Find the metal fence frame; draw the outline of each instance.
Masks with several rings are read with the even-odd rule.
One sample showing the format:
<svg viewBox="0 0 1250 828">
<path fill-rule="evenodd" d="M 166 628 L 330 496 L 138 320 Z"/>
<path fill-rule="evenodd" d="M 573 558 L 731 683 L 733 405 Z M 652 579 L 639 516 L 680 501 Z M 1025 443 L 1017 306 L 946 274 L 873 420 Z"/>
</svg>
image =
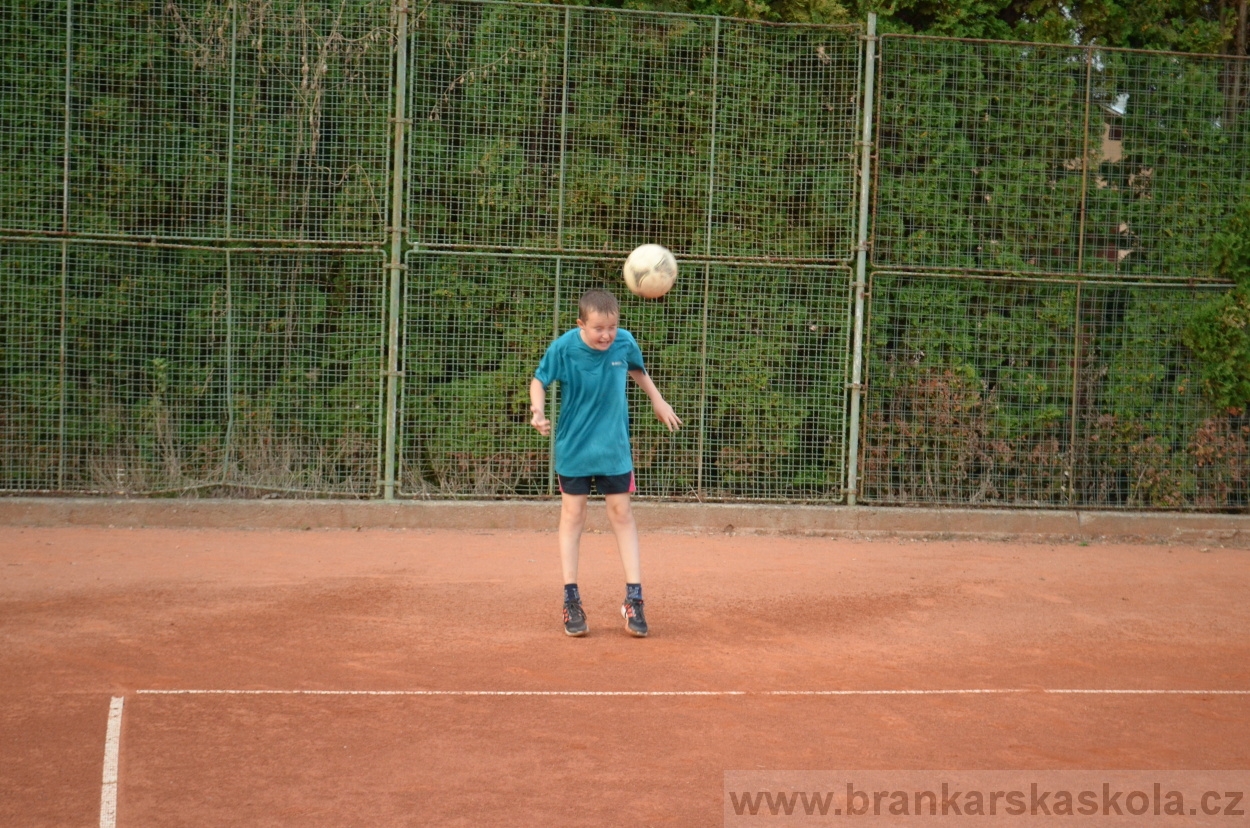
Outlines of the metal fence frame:
<svg viewBox="0 0 1250 828">
<path fill-rule="evenodd" d="M 686 423 L 678 434 L 669 434 L 653 419 L 647 399 L 633 387 L 629 391 L 639 497 L 662 500 L 843 502 L 847 432 L 844 392 L 849 377 L 852 271 L 843 265 L 773 264 L 685 259 L 680 280 L 664 302 L 622 300 L 622 326 L 634 332 L 655 381 Z M 587 287 L 612 287 L 619 277 L 616 257 L 481 251 L 413 251 L 405 259 L 405 273 L 414 278 L 444 268 L 465 280 L 411 278 L 406 282 L 400 402 L 398 496 L 418 499 L 549 496 L 557 493 L 550 443 L 528 427 L 528 380 L 548 342 L 574 325 L 577 298 Z M 741 382 L 763 382 L 795 403 L 822 436 L 817 444 L 796 443 L 796 430 L 760 421 L 740 433 L 723 427 L 727 412 L 737 412 L 732 389 Z M 731 300 L 719 286 L 720 277 L 736 273 L 758 278 L 752 306 L 740 314 L 711 314 L 708 308 Z M 488 321 L 462 316 L 453 310 L 465 294 L 469 292 L 491 293 L 504 284 L 509 304 Z M 810 342 L 808 358 L 779 364 L 749 347 L 765 341 Z M 477 362 L 492 364 L 491 370 L 465 370 L 464 382 L 488 385 L 468 399 L 447 393 L 449 375 Z M 755 472 L 790 463 L 804 469 L 803 482 L 783 482 Z M 793 324 L 754 330 L 788 313 Z M 445 448 L 429 453 L 428 445 L 479 447 L 477 452 Z M 559 409 L 558 385 L 549 399 L 553 419 Z M 416 337 L 413 330 L 422 325 L 437 336 Z M 815 308 L 809 299 L 816 294 L 824 301 Z"/>
<path fill-rule="evenodd" d="M 571 39 L 584 29 L 642 29 L 642 23 L 691 37 L 711 55 L 709 67 L 674 64 L 687 71 L 688 94 L 703 99 L 709 111 L 706 132 L 689 133 L 689 128 L 674 123 L 672 131 L 693 144 L 706 138 L 707 151 L 691 151 L 705 185 L 692 190 L 699 204 L 698 236 L 686 244 L 665 232 L 663 224 L 650 228 L 680 257 L 728 261 L 782 261 L 849 264 L 855 252 L 854 229 L 858 216 L 852 204 L 857 187 L 846 188 L 849 211 L 842 217 L 842 247 L 826 253 L 782 254 L 765 249 L 747 253 L 723 250 L 725 230 L 718 227 L 717 202 L 730 187 L 720 180 L 735 162 L 724 155 L 724 104 L 742 99 L 725 90 L 733 76 L 720 62 L 721 52 L 730 52 L 730 36 L 742 30 L 780 36 L 811 32 L 840 37 L 851 50 L 848 55 L 830 55 L 822 47 L 819 60 L 838 67 L 842 59 L 856 74 L 856 99 L 846 102 L 848 114 L 846 157 L 831 156 L 831 164 L 843 165 L 853 183 L 858 159 L 850 153 L 863 99 L 858 90 L 865 66 L 859 42 L 862 26 L 777 23 L 675 13 L 518 3 L 501 0 L 458 0 L 438 6 L 438 14 L 452 15 L 454 10 L 503 10 L 544 20 L 548 42 L 543 49 L 530 49 L 499 43 L 496 59 L 483 65 L 457 64 L 438 67 L 441 73 L 409 83 L 407 134 L 410 145 L 406 163 L 411 177 L 405 216 L 411 246 L 422 250 L 492 250 L 524 253 L 611 254 L 624 257 L 637 242 L 637 236 L 608 235 L 606 242 L 589 246 L 578 237 L 570 201 L 571 171 L 577 152 L 570 144 L 573 139 L 576 74 L 589 71 L 579 65 L 594 55 L 587 50 L 571 55 Z M 462 230 L 414 226 L 415 198 L 422 193 L 430 199 L 446 198 L 445 192 L 427 193 L 417 180 L 419 161 L 414 137 L 423 125 L 440 125 L 450 95 L 464 87 L 488 85 L 493 76 L 533 52 L 547 57 L 553 75 L 549 86 L 560 98 L 547 114 L 555 119 L 550 150 L 555 181 L 548 202 L 556 214 L 548 232 L 531 239 L 468 238 Z M 409 78 L 420 74 L 418 62 L 425 53 L 415 49 L 416 32 L 407 52 Z M 426 28 L 436 16 L 435 7 L 425 7 L 418 16 Z M 701 28 L 708 41 L 698 43 Z M 530 194 L 519 192 L 516 201 Z"/>
<path fill-rule="evenodd" d="M 844 387 L 835 392 L 842 410 L 835 486 L 815 494 L 766 483 L 755 491 L 708 488 L 705 406 L 701 401 L 690 486 L 642 494 L 659 498 L 836 502 L 967 502 L 941 498 L 917 501 L 864 493 L 864 461 L 877 435 L 860 420 L 878 402 L 865 364 L 872 335 L 873 297 L 870 278 L 1009 279 L 1023 285 L 1051 280 L 1077 293 L 1139 284 L 1154 289 L 1205 284 L 1204 293 L 1223 284 L 1209 273 L 1154 270 L 1125 277 L 1114 267 L 1091 266 L 1086 226 L 1097 184 L 1094 124 L 1098 108 L 1096 75 L 1115 60 L 1238 67 L 1238 79 L 1250 73 L 1250 61 L 1223 56 L 1177 55 L 1105 48 L 876 34 L 874 15 L 865 28 L 777 24 L 673 14 L 506 3 L 495 0 L 458 0 L 438 8 L 496 8 L 518 16 L 550 17 L 559 47 L 558 159 L 555 229 L 551 242 L 428 235 L 414 222 L 418 207 L 413 179 L 422 169 L 414 120 L 430 115 L 416 107 L 422 67 L 416 45 L 434 7 L 413 8 L 404 0 L 388 4 L 386 21 L 365 22 L 369 37 L 387 45 L 386 79 L 356 77 L 387 105 L 366 128 L 373 137 L 368 162 L 377 216 L 371 225 L 320 238 L 236 227 L 236 117 L 240 112 L 240 38 L 237 6 L 229 6 L 229 27 L 218 32 L 227 62 L 220 65 L 215 95 L 226 95 L 228 118 L 223 154 L 224 208 L 218 233 L 141 231 L 76 225 L 72 205 L 75 185 L 75 44 L 80 24 L 74 0 L 65 0 L 64 117 L 61 144 L 59 217 L 25 221 L 0 214 L 0 244 L 34 244 L 59 259 L 60 309 L 46 311 L 60 320 L 53 375 L 62 399 L 57 481 L 29 487 L 0 480 L 3 490 L 174 493 L 272 491 L 293 496 L 411 497 L 534 496 L 551 493 L 549 467 L 545 490 L 437 492 L 405 479 L 405 400 L 415 391 L 406 364 L 415 257 L 531 256 L 551 259 L 558 279 L 565 264 L 623 256 L 632 237 L 618 234 L 594 249 L 571 237 L 566 178 L 569 166 L 571 46 L 578 25 L 632 25 L 639 20 L 660 27 L 704 28 L 711 33 L 709 152 L 704 156 L 703 225 L 696 244 L 679 249 L 685 280 L 702 278 L 704 355 L 700 376 L 700 400 L 706 400 L 706 346 L 708 290 L 717 268 L 790 268 L 795 273 L 823 271 L 846 279 L 846 341 L 840 361 Z M 72 250 L 94 247 L 136 250 L 199 250 L 223 258 L 228 275 L 239 258 L 254 255 L 370 255 L 381 259 L 375 424 L 376 460 L 367 483 L 355 476 L 342 486 L 285 486 L 232 474 L 229 441 L 217 473 L 167 486 L 85 485 L 65 473 L 66 314 Z M 893 56 L 910 47 L 939 48 L 943 43 L 975 49 L 1054 53 L 1056 65 L 1080 64 L 1080 154 L 1070 172 L 1079 179 L 1074 264 L 1065 267 L 1061 258 L 1022 268 L 901 258 L 881 223 L 892 208 L 883 202 L 882 130 L 889 124 L 885 106 Z M 717 142 L 718 105 L 727 82 L 719 58 L 723 39 L 731 31 L 747 35 L 815 31 L 855 37 L 855 101 L 847 103 L 858 137 L 841 160 L 848 183 L 840 233 L 848 245 L 819 255 L 724 247 L 725 228 L 717 229 L 716 206 L 726 149 Z M 1048 503 L 997 501 L 994 505 L 1085 506 L 1151 508 L 1229 508 L 1217 500 L 1089 500 L 1074 482 L 1064 497 Z M 1082 334 L 1074 338 L 1067 469 L 1072 482 L 1080 472 Z M 1240 469 L 1243 438 L 1216 436 L 1213 450 L 1238 453 L 1231 461 Z M 238 414 L 232 402 L 223 413 L 228 435 Z M 552 334 L 560 331 L 561 309 L 552 311 Z M 367 58 L 375 69 L 384 65 L 379 52 Z M 237 346 L 228 340 L 223 354 L 229 361 Z M 464 76 L 441 80 L 451 90 Z"/>
<path fill-rule="evenodd" d="M 1207 263 L 1194 261 L 1185 273 L 1158 269 L 1121 275 L 1118 267 L 1091 267 L 1094 257 L 1087 248 L 1087 226 L 1091 195 L 1108 185 L 1098 179 L 1099 165 L 1105 161 L 1106 147 L 1095 147 L 1094 122 L 1122 118 L 1130 96 L 1109 103 L 1105 101 L 1116 88 L 1095 91 L 1095 76 L 1104 74 L 1112 60 L 1166 61 L 1182 66 L 1203 62 L 1220 65 L 1246 79 L 1236 84 L 1232 93 L 1242 101 L 1233 103 L 1233 118 L 1242 107 L 1242 128 L 1250 110 L 1250 97 L 1245 93 L 1250 83 L 1250 57 L 1167 52 L 1104 47 L 1093 44 L 1083 46 L 898 34 L 892 33 L 881 36 L 880 74 L 884 80 L 893 80 L 888 61 L 909 46 L 940 48 L 963 46 L 979 55 L 996 51 L 1010 55 L 1021 54 L 1034 61 L 1038 52 L 1054 52 L 1056 65 L 1079 66 L 1081 77 L 1073 104 L 1079 122 L 1073 125 L 1079 132 L 1079 154 L 1069 162 L 1068 170 L 1079 183 L 1074 211 L 1074 247 L 1070 266 L 1054 266 L 1048 261 L 1032 264 L 1025 262 L 1009 268 L 995 263 L 954 265 L 950 262 L 923 263 L 907 260 L 886 245 L 879 218 L 890 211 L 883 202 L 883 147 L 877 144 L 877 162 L 872 172 L 874 220 L 871 265 L 878 270 L 958 272 L 1095 279 L 1169 281 L 1187 284 L 1198 282 L 1224 283 L 1202 266 Z M 886 124 L 886 81 L 876 87 L 874 127 L 879 137 Z M 1239 170 L 1241 188 L 1250 187 L 1250 167 Z M 1235 198 L 1238 187 L 1234 184 L 1229 198 Z M 1235 141 L 1239 134 L 1234 130 L 1231 137 Z M 1216 119 L 1228 112 L 1215 113 Z M 900 80 L 908 76 L 899 71 Z"/>
<path fill-rule="evenodd" d="M 580 260 L 602 260 L 605 253 L 623 259 L 633 241 L 612 236 L 602 248 L 588 249 L 572 239 L 567 170 L 571 166 L 569 143 L 572 136 L 570 78 L 578 71 L 570 54 L 570 39 L 580 27 L 647 24 L 677 30 L 701 27 L 707 30 L 710 67 L 704 66 L 691 85 L 701 81 L 710 112 L 706 149 L 698 154 L 706 177 L 698 240 L 684 248 L 666 240 L 682 260 L 683 280 L 702 277 L 705 307 L 700 326 L 704 331 L 716 329 L 706 307 L 709 278 L 715 268 L 784 263 L 797 274 L 812 268 L 838 274 L 857 254 L 860 259 L 859 271 L 862 278 L 867 201 L 866 168 L 869 145 L 852 140 L 864 119 L 859 115 L 864 102 L 860 85 L 866 69 L 855 26 L 829 26 L 763 23 L 679 14 L 517 4 L 477 0 L 463 4 L 449 4 L 441 8 L 499 9 L 518 14 L 529 14 L 542 19 L 546 46 L 542 49 L 501 44 L 497 59 L 482 65 L 459 67 L 429 82 L 433 89 L 426 92 L 427 105 L 419 106 L 414 102 L 419 84 L 413 83 L 407 110 L 412 113 L 410 135 L 422 125 L 440 122 L 448 94 L 461 86 L 485 78 L 522 54 L 539 53 L 552 67 L 551 88 L 558 91 L 558 142 L 552 167 L 559 171 L 554 196 L 549 198 L 555 209 L 554 225 L 545 239 L 510 241 L 458 237 L 437 232 L 427 238 L 412 217 L 417 184 L 410 189 L 406 213 L 413 251 L 428 255 L 460 253 L 470 257 L 493 252 L 518 257 L 546 257 L 559 282 L 562 267 Z M 840 37 L 854 47 L 855 94 L 845 103 L 851 115 L 840 143 L 832 138 L 831 163 L 843 167 L 847 181 L 840 248 L 824 257 L 776 255 L 767 250 L 746 253 L 723 250 L 724 231 L 717 232 L 717 204 L 723 190 L 718 175 L 723 155 L 718 132 L 718 104 L 733 97 L 723 89 L 729 85 L 719 61 L 724 41 L 736 27 L 771 34 L 799 34 L 807 32 Z M 701 401 L 697 435 L 698 447 L 690 464 L 691 482 L 681 491 L 666 489 L 651 495 L 645 481 L 640 490 L 642 496 L 707 500 L 735 499 L 732 495 L 705 487 L 705 470 L 713 465 L 706 456 L 704 410 Z M 481 486 L 471 486 L 457 494 L 440 487 L 416 486 L 401 480 L 395 492 L 403 496 L 481 496 Z M 764 494 L 748 493 L 736 499 L 789 500 L 806 499 L 792 492 L 772 491 L 766 481 L 760 485 Z M 845 451 L 847 428 L 844 417 L 838 428 L 841 451 L 835 465 L 839 482 L 845 477 L 846 458 L 854 455 Z M 814 497 L 821 502 L 843 502 L 847 493 L 841 481 Z M 394 385 L 405 390 L 393 392 L 398 399 L 411 392 L 407 364 L 395 372 Z M 411 176 L 416 176 L 419 165 L 413 140 L 406 160 Z M 818 62 L 837 64 L 838 58 L 822 47 L 813 51 Z M 418 58 L 415 49 L 408 55 L 411 73 L 416 76 Z M 404 282 L 410 292 L 414 283 L 411 269 L 405 269 Z M 404 453 L 397 443 L 386 455 L 403 458 Z M 832 391 L 841 400 L 848 376 Z M 708 367 L 704 359 L 698 369 L 702 385 Z M 850 363 L 849 344 L 839 362 Z M 396 318 L 408 318 L 403 310 L 395 309 Z M 524 377 L 517 377 L 517 391 L 523 387 Z M 517 496 L 507 486 L 502 496 Z M 401 467 L 395 479 L 406 478 Z M 555 491 L 549 481 L 545 494 Z M 557 322 L 552 335 L 562 332 Z M 528 194 L 520 193 L 517 200 L 524 201 Z M 556 318 L 566 311 L 555 310 Z"/>
<path fill-rule="evenodd" d="M 1192 364 L 1168 337 L 1132 330 L 1121 313 L 1109 323 L 1103 310 L 1113 301 L 1119 308 L 1136 303 L 1174 305 L 1219 294 L 1222 285 L 1155 282 L 1093 282 L 1038 276 L 881 270 L 873 273 L 873 309 L 877 324 L 867 342 L 869 387 L 864 421 L 862 501 L 879 504 L 1012 506 L 1035 508 L 1230 508 L 1246 482 L 1246 429 L 1229 425 L 1205 409 Z M 985 316 L 984 332 L 977 337 L 941 336 L 953 307 Z M 1050 336 L 1004 342 L 1001 330 L 1033 325 Z M 914 329 L 938 332 L 937 336 L 901 333 L 882 319 L 892 313 Z M 1024 414 L 1035 416 L 1034 426 L 1005 434 L 1001 424 Z M 1126 364 L 1124 347 L 1108 348 L 1106 342 L 1137 337 Z M 1042 401 L 1025 407 L 1019 400 L 1032 393 Z M 1150 400 L 1148 412 L 1126 396 Z M 915 294 L 897 311 L 900 295 Z"/>
<path fill-rule="evenodd" d="M 1090 251 L 1093 202 L 1117 190 L 1108 168 L 1119 164 L 1120 140 L 1141 136 L 1113 133 L 1109 125 L 1123 120 L 1126 108 L 1149 106 L 1151 72 L 1205 72 L 1207 78 L 1250 74 L 1250 62 L 1245 58 L 1075 46 L 890 34 L 883 36 L 874 111 L 865 115 L 876 131 L 873 179 L 872 279 L 910 279 L 936 286 L 999 282 L 1021 286 L 1050 284 L 1071 293 L 1075 306 L 1069 334 L 1072 351 L 1067 369 L 1065 427 L 1046 463 L 1061 455 L 1062 477 L 1051 496 L 985 493 L 985 485 L 959 495 L 959 486 L 914 480 L 925 473 L 904 470 L 921 460 L 894 457 L 892 473 L 910 484 L 898 489 L 879 480 L 881 457 L 891 453 L 877 416 L 895 387 L 880 377 L 866 381 L 868 422 L 853 417 L 863 436 L 853 444 L 860 462 L 875 466 L 848 485 L 864 502 L 1086 508 L 1244 508 L 1247 476 L 1244 417 L 1194 409 L 1192 367 L 1182 360 L 1160 357 L 1150 370 L 1138 370 L 1144 383 L 1163 366 L 1167 375 L 1191 377 L 1157 389 L 1157 407 L 1178 417 L 1171 421 L 1099 413 L 1087 408 L 1096 383 L 1082 373 L 1098 345 L 1096 321 L 1081 319 L 1081 307 L 1105 291 L 1177 291 L 1180 303 L 1195 305 L 1228 289 L 1228 283 L 1212 271 L 1204 249 L 1161 263 L 1156 259 L 1125 270 L 1120 263 L 1137 261 L 1144 249 L 1174 233 L 1157 216 L 1184 214 L 1202 216 L 1211 224 L 1227 215 L 1250 186 L 1246 165 L 1233 171 L 1232 179 L 1216 181 L 1218 170 L 1204 170 L 1213 180 L 1204 180 L 1198 170 L 1181 170 L 1197 188 L 1210 188 L 1212 195 L 1201 204 L 1185 205 L 1192 192 L 1159 187 L 1155 169 L 1136 170 L 1146 181 L 1133 195 L 1144 228 L 1117 217 L 1121 235 L 1112 256 Z M 905 127 L 922 136 L 943 124 L 905 121 L 924 106 L 941 107 L 956 93 L 983 98 L 949 114 L 955 126 L 932 141 L 969 141 L 968 154 L 974 156 L 982 117 L 988 122 L 1006 93 L 1040 96 L 1042 105 L 1067 107 L 1075 137 L 1069 157 L 1033 160 L 1033 166 L 1050 163 L 1050 188 L 1055 189 L 1055 179 L 1068 174 L 1076 196 L 1052 245 L 1068 244 L 1067 253 L 1050 258 L 995 262 L 987 245 L 999 243 L 994 234 L 1001 234 L 1004 248 L 1031 232 L 1028 202 L 1010 202 L 1005 209 L 1018 211 L 987 226 L 979 243 L 987 246 L 984 263 L 958 256 L 968 237 L 942 236 L 959 219 L 975 222 L 976 207 L 958 199 L 983 193 L 988 204 L 990 189 L 973 178 L 987 170 L 935 168 L 929 178 L 936 194 L 912 186 L 901 190 L 890 178 L 891 154 L 908 139 Z M 1232 158 L 1247 157 L 1247 99 L 1244 83 L 1235 82 L 1224 92 L 1233 98 L 1192 103 L 1192 111 L 1157 115 L 1157 129 L 1188 135 L 1187 128 L 1227 133 Z M 912 343 L 914 370 L 967 370 L 977 383 L 994 374 L 995 355 L 988 351 L 935 355 Z M 1009 60 L 1048 63 L 1057 77 L 1030 89 L 1006 72 L 999 78 L 975 75 L 956 89 L 942 87 L 967 61 L 970 74 Z M 909 208 L 924 209 L 928 194 L 947 209 L 924 228 L 939 237 L 928 253 L 907 248 L 894 227 Z M 1122 475 L 1153 483 L 1153 490 L 1143 496 L 1143 485 L 1111 482 L 1090 483 L 1091 443 L 1113 441 Z M 910 60 L 951 73 L 913 90 L 905 85 L 910 76 L 898 63 Z M 972 407 L 991 407 L 991 400 L 956 374 L 941 391 L 948 394 L 967 393 Z M 1013 179 L 1009 157 L 994 181 L 1006 188 L 1044 185 L 1040 180 Z M 1019 448 L 1000 441 L 975 471 L 985 476 L 995 453 L 1020 461 Z M 998 137 L 1024 160 L 1036 150 L 1020 133 Z M 924 422 L 909 423 L 895 399 L 895 426 L 923 441 Z M 886 334 L 869 323 L 863 347 L 878 351 Z M 958 468 L 965 460 L 954 447 L 935 461 L 939 467 Z M 871 294 L 869 316 L 886 314 L 887 295 Z M 1129 368 L 1103 364 L 1101 381 L 1114 386 L 1117 372 Z M 944 380 L 930 378 L 902 391 L 923 396 L 926 382 L 934 389 Z M 956 441 L 978 439 L 969 425 L 970 433 L 945 435 Z M 994 350 L 1009 353 L 1019 343 L 1001 343 Z M 1120 66 L 1118 81 L 1111 83 L 1112 66 Z M 920 306 L 915 313 L 922 320 L 931 309 Z M 897 189 L 887 202 L 887 184 Z M 891 359 L 908 358 L 901 348 Z M 917 397 L 915 405 L 933 404 Z"/>
</svg>

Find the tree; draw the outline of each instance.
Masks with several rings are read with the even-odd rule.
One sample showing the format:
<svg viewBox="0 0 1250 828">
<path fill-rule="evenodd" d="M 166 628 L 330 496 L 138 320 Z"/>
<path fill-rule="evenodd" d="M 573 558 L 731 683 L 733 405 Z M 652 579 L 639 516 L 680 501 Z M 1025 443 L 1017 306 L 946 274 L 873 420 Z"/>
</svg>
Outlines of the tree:
<svg viewBox="0 0 1250 828">
<path fill-rule="evenodd" d="M 697 13 L 783 22 L 840 23 L 862 20 L 870 11 L 878 14 L 880 30 L 944 36 L 1087 44 L 1097 43 L 1103 46 L 1202 53 L 1246 54 L 1247 0 L 843 0 L 626 0 L 592 0 L 588 5 L 658 11 Z"/>
</svg>

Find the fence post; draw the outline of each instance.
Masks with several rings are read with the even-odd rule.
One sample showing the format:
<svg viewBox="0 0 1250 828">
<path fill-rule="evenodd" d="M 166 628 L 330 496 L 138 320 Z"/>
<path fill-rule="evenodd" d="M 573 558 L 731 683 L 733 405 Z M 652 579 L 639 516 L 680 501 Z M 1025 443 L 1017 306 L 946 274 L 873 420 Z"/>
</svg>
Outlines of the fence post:
<svg viewBox="0 0 1250 828">
<path fill-rule="evenodd" d="M 867 30 L 865 38 L 865 67 L 862 114 L 859 217 L 856 251 L 852 371 L 850 403 L 846 492 L 848 505 L 856 505 L 858 492 L 858 464 L 863 367 L 864 311 L 867 263 L 871 168 L 873 148 L 872 138 L 876 45 L 876 14 L 870 13 L 867 20 Z"/>
<path fill-rule="evenodd" d="M 391 237 L 388 279 L 389 300 L 385 376 L 385 430 L 383 496 L 387 502 L 395 498 L 397 458 L 398 403 L 400 329 L 404 243 L 403 225 L 404 169 L 408 43 L 407 27 L 409 10 L 407 0 L 399 0 L 397 10 L 393 118 L 393 157 L 391 175 L 392 196 L 389 223 Z"/>
<path fill-rule="evenodd" d="M 225 370 L 226 424 L 221 474 L 223 486 L 230 480 L 233 460 L 233 443 L 236 423 L 234 385 L 234 362 L 233 265 L 230 243 L 232 239 L 234 166 L 236 135 L 237 89 L 237 6 L 231 5 L 231 30 L 227 140 L 225 211 L 225 239 L 227 243 L 225 251 Z"/>
<path fill-rule="evenodd" d="M 1077 275 L 1075 291 L 1073 359 L 1071 379 L 1071 400 L 1068 457 L 1066 464 L 1068 492 L 1068 506 L 1073 507 L 1078 506 L 1079 444 L 1079 430 L 1082 350 L 1082 317 L 1081 308 L 1085 270 L 1085 240 L 1091 159 L 1090 130 L 1092 107 L 1092 77 L 1095 46 L 1091 45 L 1084 50 L 1085 60 L 1085 88 L 1084 93 L 1080 200 L 1077 235 Z"/>
<path fill-rule="evenodd" d="M 64 105 L 61 226 L 63 237 L 61 243 L 61 272 L 59 306 L 58 374 L 57 378 L 58 408 L 57 489 L 65 491 L 67 437 L 67 386 L 68 254 L 68 238 L 70 230 L 70 177 L 72 134 L 73 24 L 73 0 L 66 0 Z"/>
<path fill-rule="evenodd" d="M 567 138 L 569 99 L 569 70 L 572 6 L 566 6 L 564 15 L 563 44 L 561 71 L 561 98 L 559 162 L 555 281 L 552 312 L 553 316 L 552 340 L 561 336 L 560 321 L 560 310 L 563 299 L 563 272 L 564 230 L 567 160 Z M 555 465 L 554 428 L 547 441 L 547 493 L 550 497 L 558 492 Z M 559 414 L 559 386 L 553 386 L 548 402 L 550 413 L 549 418 L 554 423 Z"/>
<path fill-rule="evenodd" d="M 711 282 L 711 265 L 709 260 L 703 265 L 702 310 L 700 329 L 700 380 L 698 426 L 696 446 L 697 459 L 696 464 L 695 493 L 698 500 L 702 501 L 704 497 L 704 481 L 707 422 L 708 329 Z M 709 144 L 707 211 L 704 255 L 710 257 L 713 245 L 713 216 L 715 189 L 716 145 L 719 87 L 719 55 L 721 36 L 721 19 L 717 16 L 714 20 L 714 31 L 712 57 L 711 115 Z"/>
<path fill-rule="evenodd" d="M 1092 103 L 1092 77 L 1094 54 L 1094 46 L 1085 48 L 1085 80 L 1081 172 L 1081 194 L 1078 219 L 1077 250 L 1077 274 L 1079 279 L 1084 279 L 1085 238 L 1089 175 L 1091 158 L 1090 135 L 1090 127 Z"/>
<path fill-rule="evenodd" d="M 1074 328 L 1073 361 L 1071 380 L 1072 386 L 1068 457 L 1066 467 L 1069 507 L 1078 507 L 1079 443 L 1079 432 L 1082 349 L 1083 325 L 1082 313 L 1083 289 L 1083 278 L 1077 280 L 1075 287 L 1074 308 Z"/>
</svg>

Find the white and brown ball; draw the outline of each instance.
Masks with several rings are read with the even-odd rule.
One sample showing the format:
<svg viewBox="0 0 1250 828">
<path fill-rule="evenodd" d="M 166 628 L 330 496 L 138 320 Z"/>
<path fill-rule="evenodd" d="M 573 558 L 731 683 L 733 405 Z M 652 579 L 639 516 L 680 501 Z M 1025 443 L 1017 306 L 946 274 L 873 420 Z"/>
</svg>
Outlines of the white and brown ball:
<svg viewBox="0 0 1250 828">
<path fill-rule="evenodd" d="M 644 244 L 632 251 L 626 260 L 623 269 L 624 280 L 629 290 L 636 295 L 646 298 L 658 298 L 664 295 L 672 288 L 677 276 L 677 263 L 673 254 L 663 246 L 656 244 Z"/>
</svg>

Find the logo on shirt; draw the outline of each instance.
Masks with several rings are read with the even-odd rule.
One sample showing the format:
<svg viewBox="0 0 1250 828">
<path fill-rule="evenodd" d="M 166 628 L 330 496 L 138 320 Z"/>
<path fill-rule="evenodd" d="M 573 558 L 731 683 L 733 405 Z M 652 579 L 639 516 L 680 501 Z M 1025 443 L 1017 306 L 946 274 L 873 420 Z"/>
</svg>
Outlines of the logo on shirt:
<svg viewBox="0 0 1250 828">
<path fill-rule="evenodd" d="M 612 367 L 624 366 L 625 362 L 618 360 L 617 361 L 613 361 L 610 363 Z"/>
</svg>

